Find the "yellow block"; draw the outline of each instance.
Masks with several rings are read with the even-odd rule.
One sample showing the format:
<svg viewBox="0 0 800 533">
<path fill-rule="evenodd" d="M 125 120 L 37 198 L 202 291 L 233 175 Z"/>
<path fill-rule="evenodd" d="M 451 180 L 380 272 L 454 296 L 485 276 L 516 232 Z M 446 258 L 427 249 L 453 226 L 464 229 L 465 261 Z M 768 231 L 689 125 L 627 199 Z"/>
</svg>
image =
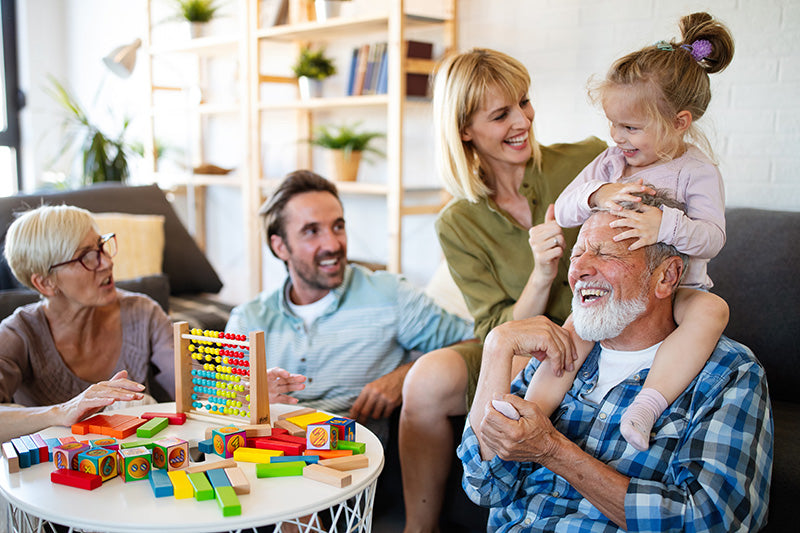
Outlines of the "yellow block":
<svg viewBox="0 0 800 533">
<path fill-rule="evenodd" d="M 233 459 L 237 461 L 256 463 L 269 463 L 271 457 L 280 456 L 284 455 L 284 451 L 262 449 L 243 447 L 239 447 L 234 452 Z"/>
<path fill-rule="evenodd" d="M 311 413 L 294 417 L 288 418 L 286 420 L 304 429 L 310 424 L 326 422 L 327 421 L 334 417 L 328 414 L 320 412 L 314 412 L 316 413 Z"/>
<path fill-rule="evenodd" d="M 194 488 L 184 470 L 176 470 L 167 472 L 174 489 L 174 497 L 177 499 L 185 499 L 194 497 Z"/>
</svg>

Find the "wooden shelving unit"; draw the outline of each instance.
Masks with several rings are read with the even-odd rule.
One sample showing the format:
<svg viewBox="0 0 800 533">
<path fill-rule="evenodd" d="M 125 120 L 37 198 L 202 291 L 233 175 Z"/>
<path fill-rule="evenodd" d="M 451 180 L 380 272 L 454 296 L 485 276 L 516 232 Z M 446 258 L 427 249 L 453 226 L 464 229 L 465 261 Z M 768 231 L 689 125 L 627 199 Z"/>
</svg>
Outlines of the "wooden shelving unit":
<svg viewBox="0 0 800 533">
<path fill-rule="evenodd" d="M 424 16 L 409 12 L 404 0 L 386 0 L 386 13 L 380 15 L 343 17 L 324 22 L 291 20 L 286 24 L 266 28 L 260 27 L 260 0 L 234 0 L 237 28 L 219 35 L 163 42 L 154 37 L 153 0 L 148 0 L 148 25 L 143 45 L 147 55 L 146 67 L 149 80 L 150 134 L 145 145 L 146 157 L 153 181 L 175 190 L 184 190 L 195 212 L 193 233 L 202 246 L 205 241 L 204 213 L 206 188 L 210 186 L 236 187 L 241 190 L 243 224 L 242 233 L 245 243 L 249 292 L 254 294 L 262 289 L 262 246 L 257 213 L 262 200 L 277 184 L 284 172 L 264 166 L 264 134 L 273 127 L 270 115 L 289 113 L 293 117 L 298 139 L 308 138 L 320 114 L 364 112 L 383 121 L 386 133 L 386 176 L 382 183 L 337 183 L 342 195 L 363 195 L 383 204 L 386 212 L 388 252 L 385 262 L 389 271 L 400 272 L 402 256 L 402 220 L 404 216 L 437 213 L 441 205 L 438 188 L 416 188 L 412 193 L 434 199 L 428 203 L 417 201 L 412 207 L 404 204 L 405 193 L 410 191 L 403 179 L 403 143 L 404 117 L 407 105 L 430 105 L 427 101 L 406 99 L 406 73 L 431 73 L 436 60 L 406 59 L 404 47 L 410 32 L 418 30 L 436 34 L 442 49 L 449 50 L 456 46 L 456 0 L 441 0 L 441 16 Z M 273 47 L 294 53 L 305 43 L 334 44 L 361 38 L 367 43 L 379 38 L 387 43 L 388 89 L 386 94 L 358 96 L 327 96 L 308 100 L 299 100 L 295 80 L 288 69 L 282 72 L 262 72 L 262 57 Z M 211 119 L 222 116 L 239 122 L 237 129 L 243 140 L 243 155 L 232 174 L 222 176 L 193 174 L 190 170 L 166 172 L 159 168 L 155 155 L 157 120 L 180 120 L 185 115 L 187 136 L 192 139 L 190 168 L 201 163 L 219 163 L 205 160 L 204 145 Z M 221 58 L 238 64 L 236 97 L 228 101 L 192 101 L 190 91 L 204 83 L 203 72 L 206 62 Z M 155 66 L 160 60 L 191 64 L 198 73 L 197 79 L 168 83 L 154 77 Z M 312 168 L 312 147 L 306 143 L 297 143 L 295 149 L 296 168 Z M 262 86 L 275 83 L 289 84 L 288 97 L 261 100 Z M 303 0 L 285 0 L 292 4 L 289 14 L 308 13 Z M 156 97 L 161 92 L 174 94 L 172 103 L 165 105 Z M 175 105 L 175 92 L 186 96 L 179 105 Z M 350 65 L 339 64 L 339 72 L 346 72 Z M 314 169 L 325 175 L 325 169 Z"/>
</svg>

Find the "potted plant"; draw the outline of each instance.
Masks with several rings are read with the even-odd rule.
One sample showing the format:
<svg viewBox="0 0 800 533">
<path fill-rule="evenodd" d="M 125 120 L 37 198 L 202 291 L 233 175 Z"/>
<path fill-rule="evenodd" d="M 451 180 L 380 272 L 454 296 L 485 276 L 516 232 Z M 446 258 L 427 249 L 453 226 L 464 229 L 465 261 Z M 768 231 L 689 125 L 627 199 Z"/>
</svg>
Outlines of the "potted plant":
<svg viewBox="0 0 800 533">
<path fill-rule="evenodd" d="M 315 0 L 315 8 L 316 18 L 318 22 L 323 22 L 329 19 L 340 16 L 341 8 L 342 3 L 350 0 Z"/>
<path fill-rule="evenodd" d="M 384 133 L 371 131 L 361 132 L 356 131 L 359 123 L 353 125 L 329 126 L 323 125 L 316 127 L 314 135 L 310 141 L 312 145 L 318 146 L 328 149 L 329 164 L 333 178 L 342 181 L 356 181 L 358 170 L 363 152 L 369 152 L 384 156 L 383 152 L 371 145 L 372 141 L 377 138 L 384 137 Z"/>
<path fill-rule="evenodd" d="M 130 174 L 129 158 L 136 153 L 135 144 L 124 139 L 130 122 L 126 117 L 123 121 L 119 134 L 113 137 L 101 131 L 99 127 L 91 121 L 87 113 L 75 97 L 60 83 L 55 78 L 50 77 L 51 86 L 45 90 L 66 112 L 61 126 L 64 132 L 62 145 L 57 157 L 61 157 L 71 151 L 76 151 L 81 156 L 82 170 L 81 182 L 86 185 L 98 182 L 111 181 L 124 182 Z"/>
<path fill-rule="evenodd" d="M 314 50 L 307 46 L 303 46 L 297 59 L 292 68 L 293 72 L 298 78 L 298 84 L 301 98 L 305 99 L 321 96 L 321 81 L 337 72 L 332 60 L 326 56 L 324 49 Z"/>
<path fill-rule="evenodd" d="M 203 36 L 207 23 L 211 21 L 221 6 L 216 0 L 173 0 L 178 11 L 176 17 L 187 20 L 190 24 L 190 34 L 192 38 Z"/>
</svg>

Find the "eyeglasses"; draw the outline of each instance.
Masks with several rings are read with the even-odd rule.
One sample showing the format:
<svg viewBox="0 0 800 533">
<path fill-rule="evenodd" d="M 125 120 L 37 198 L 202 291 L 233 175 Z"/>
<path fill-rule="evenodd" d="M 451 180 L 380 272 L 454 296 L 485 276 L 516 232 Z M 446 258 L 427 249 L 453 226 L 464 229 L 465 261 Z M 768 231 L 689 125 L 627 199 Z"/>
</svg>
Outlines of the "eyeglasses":
<svg viewBox="0 0 800 533">
<path fill-rule="evenodd" d="M 74 259 L 60 263 L 51 266 L 49 270 L 72 263 L 79 262 L 87 271 L 95 271 L 99 269 L 102 262 L 101 257 L 101 253 L 105 254 L 107 257 L 112 258 L 117 254 L 117 248 L 116 237 L 114 233 L 109 233 L 99 237 L 98 242 L 98 248 L 86 251 L 78 257 Z"/>
</svg>

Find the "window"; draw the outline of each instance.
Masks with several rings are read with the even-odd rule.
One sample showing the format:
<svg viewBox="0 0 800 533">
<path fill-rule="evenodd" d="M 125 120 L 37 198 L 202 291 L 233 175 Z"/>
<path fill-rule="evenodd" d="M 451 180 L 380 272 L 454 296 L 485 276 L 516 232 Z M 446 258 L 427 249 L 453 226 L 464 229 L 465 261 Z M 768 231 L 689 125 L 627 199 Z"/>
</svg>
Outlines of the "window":
<svg viewBox="0 0 800 533">
<path fill-rule="evenodd" d="M 0 133 L 0 196 L 12 194 L 20 188 L 21 178 L 19 153 L 20 145 L 19 117 L 20 93 L 18 89 L 17 70 L 15 9 L 15 0 L 0 0 L 0 67 Z"/>
</svg>

